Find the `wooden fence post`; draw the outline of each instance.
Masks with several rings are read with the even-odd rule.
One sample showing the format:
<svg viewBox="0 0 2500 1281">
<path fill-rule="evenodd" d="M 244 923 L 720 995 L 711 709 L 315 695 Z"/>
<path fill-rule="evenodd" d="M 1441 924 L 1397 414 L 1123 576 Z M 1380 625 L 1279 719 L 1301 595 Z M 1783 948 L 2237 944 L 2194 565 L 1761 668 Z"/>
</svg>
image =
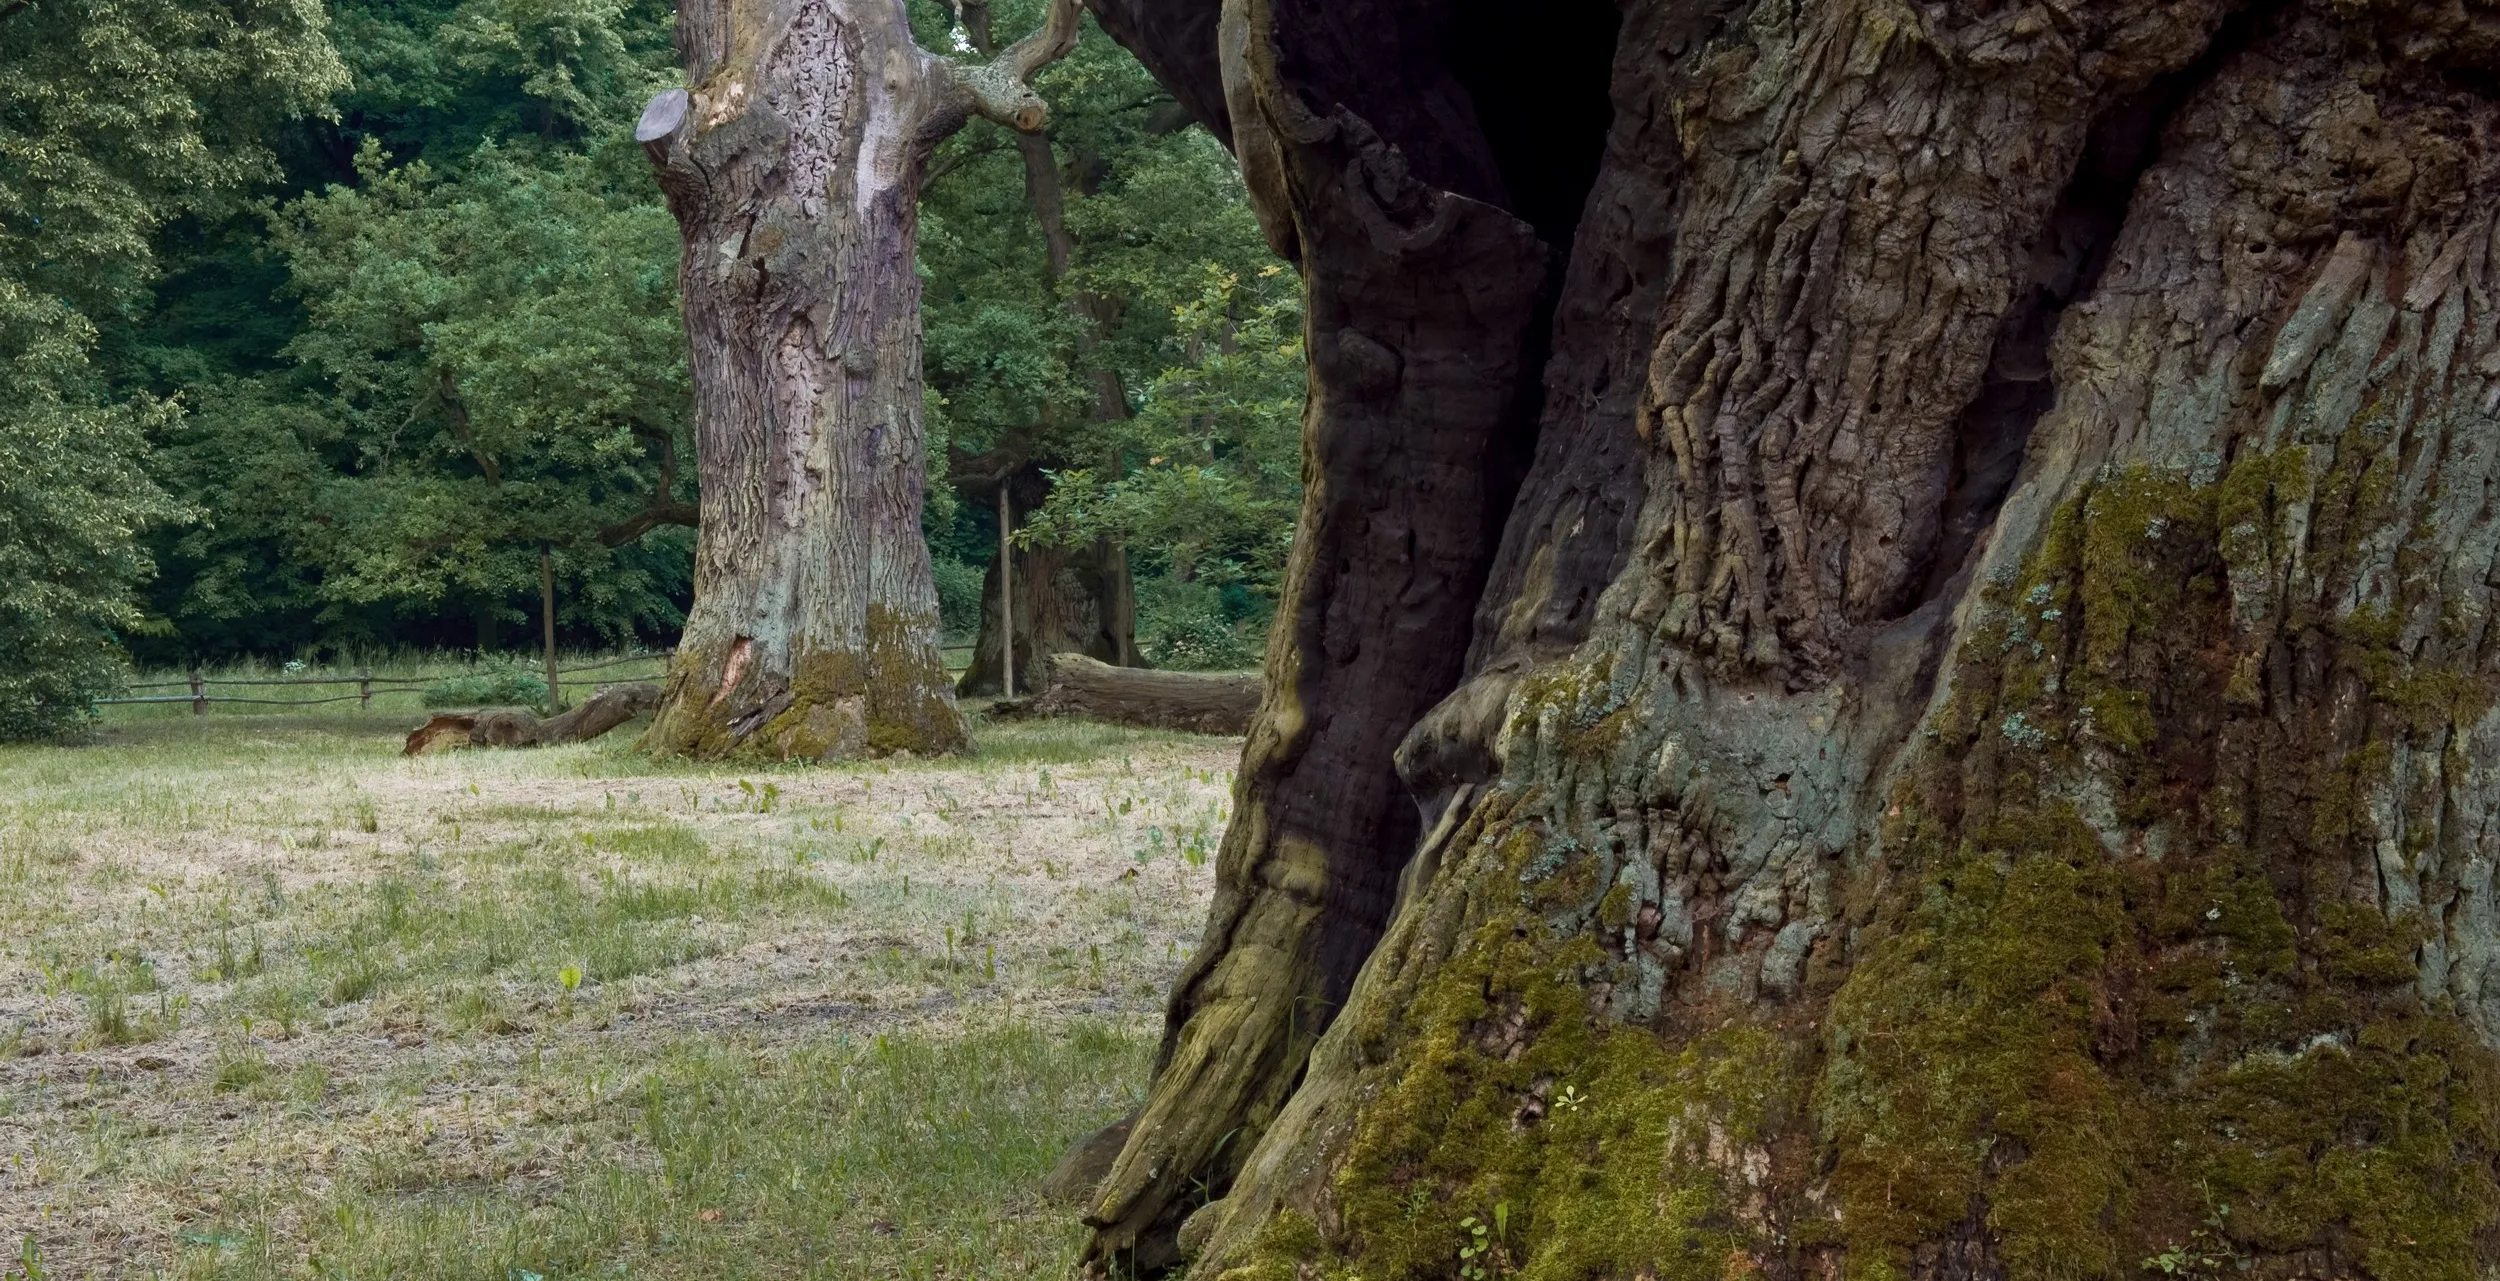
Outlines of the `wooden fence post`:
<svg viewBox="0 0 2500 1281">
<path fill-rule="evenodd" d="M 372 678 L 369 666 L 360 668 L 359 675 L 359 687 L 360 709 L 369 709 L 372 690 Z"/>
<path fill-rule="evenodd" d="M 551 545 L 542 543 L 541 574 L 544 657 L 548 714 L 553 715 L 562 708 L 556 651 L 555 600 Z"/>
<path fill-rule="evenodd" d="M 202 669 L 196 662 L 189 676 L 189 686 L 193 701 L 193 711 L 195 716 L 204 716 L 207 704 L 204 689 L 204 674 Z"/>
<path fill-rule="evenodd" d="M 1011 699 L 1015 696 L 1014 625 L 1011 542 L 1011 507 L 1007 480 L 1001 479 L 997 496 L 1000 533 L 999 560 L 1001 595 L 1002 680 L 1003 697 Z"/>
</svg>

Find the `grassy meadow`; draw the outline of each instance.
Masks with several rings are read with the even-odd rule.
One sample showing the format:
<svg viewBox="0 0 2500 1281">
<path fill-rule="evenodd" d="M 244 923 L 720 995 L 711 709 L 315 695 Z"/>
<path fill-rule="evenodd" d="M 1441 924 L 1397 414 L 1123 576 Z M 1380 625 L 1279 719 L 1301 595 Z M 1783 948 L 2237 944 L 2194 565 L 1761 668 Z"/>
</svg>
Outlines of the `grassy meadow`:
<svg viewBox="0 0 2500 1281">
<path fill-rule="evenodd" d="M 1201 924 L 1238 743 L 1072 723 L 984 724 L 977 757 L 802 768 L 660 764 L 633 753 L 631 728 L 578 748 L 400 757 L 415 698 L 316 709 L 115 707 L 84 745 L 0 748 L 0 1276 L 221 1278 L 1044 1277 L 1063 1275 L 1080 1238 L 1069 1213 L 1034 1190 L 1067 1141 L 1129 1110 L 1142 1089 L 1163 993 Z"/>
</svg>

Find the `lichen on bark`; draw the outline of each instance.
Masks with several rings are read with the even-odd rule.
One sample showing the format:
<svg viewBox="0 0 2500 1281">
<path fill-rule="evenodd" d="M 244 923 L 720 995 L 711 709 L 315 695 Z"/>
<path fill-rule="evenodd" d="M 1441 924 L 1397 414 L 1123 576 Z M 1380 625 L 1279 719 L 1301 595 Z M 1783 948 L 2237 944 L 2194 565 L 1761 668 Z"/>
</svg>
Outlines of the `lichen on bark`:
<svg viewBox="0 0 2500 1281">
<path fill-rule="evenodd" d="M 637 130 L 685 240 L 680 273 L 690 344 L 702 500 L 693 603 L 646 747 L 664 755 L 789 757 L 962 751 L 971 740 L 940 663 L 936 594 L 920 519 L 925 478 L 918 276 L 914 268 L 918 187 L 930 149 L 975 113 L 1030 131 L 1047 115 L 1029 78 L 1074 43 L 1079 13 L 1075 0 L 1049 0 L 1044 28 L 983 64 L 955 64 L 915 46 L 903 6 L 886 0 L 688 0 L 677 25 L 689 86 L 656 97 Z"/>
<path fill-rule="evenodd" d="M 1608 172 L 1677 173 L 1673 207 L 1600 251 L 1583 245 L 1562 288 L 1655 305 L 1638 423 L 1646 469 L 1592 500 L 1570 450 L 1623 447 L 1581 400 L 1555 405 L 1490 582 L 1463 682 L 1400 749 L 1425 820 L 1384 934 L 1278 1109 L 1178 1236 L 1200 1278 L 1439 1276 L 1477 1258 L 1534 1277 L 2121 1277 L 2166 1252 L 2261 1276 L 2479 1277 L 2500 1262 L 2500 895 L 2500 643 L 2491 630 L 2500 528 L 2484 497 L 2500 484 L 2500 109 L 2483 90 L 2500 59 L 2491 24 L 2454 5 L 1913 6 L 1729 3 L 1699 30 L 1627 21 L 1657 44 L 1616 64 L 1651 121 L 1618 120 Z M 1605 502 L 1629 511 L 1617 559 L 1565 547 Z M 1971 476 L 2005 448 L 2021 460 L 2001 489 L 1973 498 Z M 1580 630 L 1558 626 L 1554 602 L 1577 598 L 1603 572 Z M 1653 295 L 1623 285 L 1622 262 L 1666 263 Z M 1665 133 L 1681 150 L 1673 165 L 1628 143 Z M 1191 1085 L 1165 1077 L 1154 1105 L 1185 1109 Z M 1579 351 L 1570 368 L 1622 367 L 1612 353 Z"/>
</svg>

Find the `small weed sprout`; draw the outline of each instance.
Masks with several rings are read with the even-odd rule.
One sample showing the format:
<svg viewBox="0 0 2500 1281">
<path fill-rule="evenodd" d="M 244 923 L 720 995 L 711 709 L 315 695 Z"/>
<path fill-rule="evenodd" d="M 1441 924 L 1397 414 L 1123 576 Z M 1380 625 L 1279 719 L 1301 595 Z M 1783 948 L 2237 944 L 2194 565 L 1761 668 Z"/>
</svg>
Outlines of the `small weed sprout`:
<svg viewBox="0 0 2500 1281">
<path fill-rule="evenodd" d="M 1490 1275 L 1485 1266 L 1487 1254 L 1491 1248 L 1490 1226 L 1471 1215 L 1460 1220 L 1461 1242 L 1457 1255 L 1461 1265 L 1459 1274 L 1470 1281 L 1480 1281 Z"/>
<path fill-rule="evenodd" d="M 240 1044 L 223 1050 L 217 1056 L 212 1066 L 211 1087 L 213 1093 L 234 1093 L 248 1090 L 265 1080 L 269 1073 L 268 1061 L 247 1044 Z"/>
<path fill-rule="evenodd" d="M 1507 1237 L 1508 1203 L 1496 1203 L 1491 1224 L 1470 1215 L 1461 1220 L 1461 1245 L 1458 1252 L 1461 1276 L 1471 1281 L 1479 1281 L 1499 1274 L 1494 1270 L 1507 1259 L 1503 1245 Z"/>
<path fill-rule="evenodd" d="M 2159 1253 L 2143 1260 L 2141 1265 L 2146 1271 L 2169 1277 L 2192 1278 L 2198 1281 L 2216 1281 L 2233 1273 L 2250 1271 L 2254 1265 L 2254 1258 L 2239 1252 L 2228 1239 L 2227 1226 L 2230 1206 L 2218 1203 L 2199 1227 L 2192 1230 L 2185 1242 L 2172 1244 Z"/>
</svg>

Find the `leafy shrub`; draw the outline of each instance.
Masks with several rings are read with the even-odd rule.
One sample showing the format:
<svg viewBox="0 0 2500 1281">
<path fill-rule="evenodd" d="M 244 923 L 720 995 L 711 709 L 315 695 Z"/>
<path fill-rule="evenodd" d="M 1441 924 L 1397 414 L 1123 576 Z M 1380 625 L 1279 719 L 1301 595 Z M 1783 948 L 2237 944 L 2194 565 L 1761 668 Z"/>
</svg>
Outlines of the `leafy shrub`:
<svg viewBox="0 0 2500 1281">
<path fill-rule="evenodd" d="M 544 705 L 548 692 L 543 673 L 510 659 L 497 658 L 481 661 L 469 672 L 435 681 L 424 687 L 422 702 L 428 708 L 459 708 L 495 705 Z"/>
<path fill-rule="evenodd" d="M 122 633 L 145 625 L 134 591 L 154 570 L 136 532 L 185 515 L 148 477 L 138 462 L 146 453 L 146 433 L 176 419 L 174 408 L 160 401 L 105 406 L 82 394 L 88 378 L 84 352 L 95 331 L 74 313 L 15 288 L 0 261 L 0 741 L 58 738 L 91 722 L 91 700 L 118 692 L 124 662 L 118 642 Z"/>
<path fill-rule="evenodd" d="M 1263 659 L 1267 626 L 1273 607 L 1235 585 L 1221 587 L 1205 582 L 1159 577 L 1137 582 L 1138 610 L 1136 636 L 1140 651 L 1156 667 L 1181 670 L 1235 670 L 1258 667 Z"/>
<path fill-rule="evenodd" d="M 985 567 L 938 555 L 933 561 L 942 628 L 948 637 L 964 637 L 976 634 L 980 630 Z"/>
</svg>

